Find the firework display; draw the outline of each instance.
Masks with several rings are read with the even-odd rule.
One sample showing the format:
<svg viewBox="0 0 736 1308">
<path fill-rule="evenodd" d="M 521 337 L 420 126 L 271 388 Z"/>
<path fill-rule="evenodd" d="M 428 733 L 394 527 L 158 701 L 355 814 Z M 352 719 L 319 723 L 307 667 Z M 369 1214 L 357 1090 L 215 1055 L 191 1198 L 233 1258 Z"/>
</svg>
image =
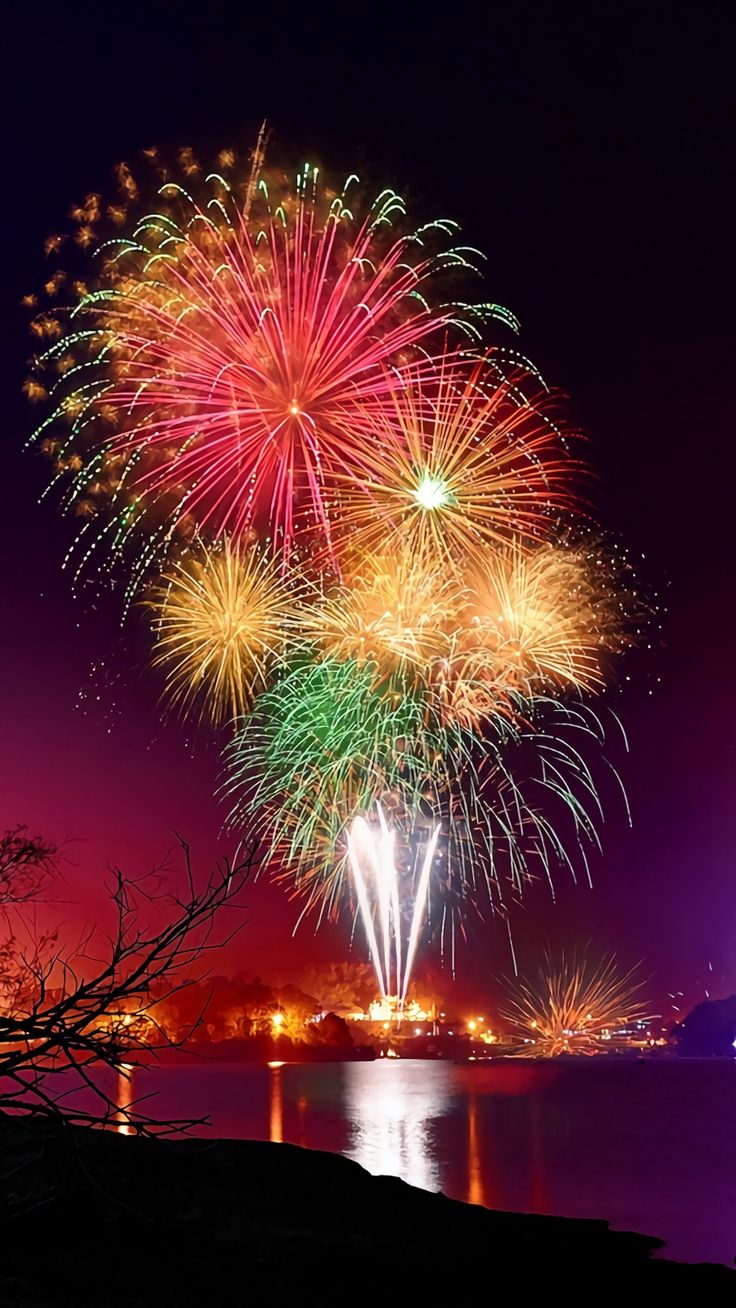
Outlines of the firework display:
<svg viewBox="0 0 736 1308">
<path fill-rule="evenodd" d="M 453 574 L 444 573 L 435 556 L 428 550 L 417 551 L 402 540 L 379 549 L 347 554 L 343 566 L 344 584 L 331 588 L 302 615 L 302 633 L 325 656 L 373 666 L 376 682 L 386 685 L 396 675 L 402 685 L 426 683 L 433 667 L 451 658 L 464 595 Z"/>
<path fill-rule="evenodd" d="M 98 242 L 94 286 L 81 285 L 79 303 L 63 316 L 42 313 L 34 321 L 36 335 L 50 343 L 39 361 L 54 407 L 39 430 L 61 473 L 73 473 L 68 493 L 73 512 L 92 519 L 104 508 L 112 509 L 111 544 L 119 550 L 135 529 L 154 553 L 195 530 L 241 539 L 255 529 L 288 557 L 299 534 L 315 528 L 330 550 L 336 476 L 362 480 L 373 465 L 377 420 L 407 372 L 430 379 L 435 369 L 431 344 L 455 324 L 468 330 L 494 308 L 453 305 L 434 311 L 425 296 L 442 273 L 471 267 L 472 252 L 446 245 L 456 224 L 438 221 L 402 235 L 403 201 L 389 189 L 363 207 L 352 176 L 338 194 L 323 186 L 318 170 L 306 164 L 293 185 L 265 170 L 258 154 L 244 190 L 228 177 L 227 156 L 206 176 L 187 154 L 176 179 L 162 166 L 155 212 L 136 212 L 137 186 L 128 170 L 123 173 L 123 204 L 106 211 L 122 230 Z M 91 196 L 78 211 L 77 244 L 92 246 L 101 213 L 99 197 Z M 36 377 L 29 392 L 37 397 L 45 385 Z"/>
<path fill-rule="evenodd" d="M 635 970 L 622 971 L 614 955 L 605 956 L 598 964 L 586 958 L 563 954 L 557 961 L 546 955 L 532 977 L 518 979 L 503 1015 L 517 1039 L 517 1053 L 526 1058 L 548 1058 L 566 1054 L 593 1055 L 624 1034 L 624 1029 L 638 1025 L 642 1026 L 652 1018 L 642 997 L 642 983 Z"/>
<path fill-rule="evenodd" d="M 379 884 L 381 966 L 403 986 L 425 917 L 444 934 L 472 910 L 505 910 L 531 878 L 575 865 L 595 843 L 600 805 L 586 753 L 604 743 L 603 721 L 587 701 L 605 688 L 613 659 L 636 639 L 637 606 L 626 562 L 599 539 L 591 523 L 585 472 L 553 396 L 532 364 L 510 348 L 488 344 L 489 322 L 514 330 L 513 316 L 495 304 L 469 302 L 464 287 L 481 256 L 458 242 L 456 223 L 443 219 L 412 228 L 401 196 L 385 188 L 371 201 L 355 176 L 335 188 L 308 164 L 293 179 L 266 164 L 263 138 L 242 173 L 231 150 L 208 170 L 186 149 L 172 165 L 150 150 L 144 166 L 156 179 L 155 200 L 126 164 L 118 169 L 119 197 L 109 205 L 93 194 L 73 211 L 74 236 L 47 241 L 50 257 L 87 265 L 87 272 L 53 270 L 31 328 L 42 347 L 25 390 L 49 408 L 35 432 L 80 529 L 72 552 L 77 571 L 105 565 L 123 571 L 127 607 L 151 616 L 154 667 L 162 670 L 171 706 L 226 730 L 224 791 L 237 829 L 261 832 L 275 873 L 320 914 L 360 908 L 370 940 L 367 886 Z"/>
</svg>

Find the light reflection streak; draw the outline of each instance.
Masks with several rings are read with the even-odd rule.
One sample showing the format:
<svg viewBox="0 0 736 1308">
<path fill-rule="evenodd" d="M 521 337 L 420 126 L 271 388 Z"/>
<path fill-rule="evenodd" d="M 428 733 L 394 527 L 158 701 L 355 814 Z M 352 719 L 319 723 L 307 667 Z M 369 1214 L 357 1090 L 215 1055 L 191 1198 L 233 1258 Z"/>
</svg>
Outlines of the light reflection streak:
<svg viewBox="0 0 736 1308">
<path fill-rule="evenodd" d="M 283 1092 L 281 1076 L 282 1070 L 282 1063 L 269 1063 L 269 1138 L 271 1142 L 283 1143 Z"/>
<path fill-rule="evenodd" d="M 377 1061 L 373 1063 L 346 1064 L 344 1068 L 345 1115 L 350 1125 L 350 1136 L 345 1153 L 372 1174 L 397 1176 L 409 1183 L 428 1190 L 439 1190 L 442 1184 L 442 1169 L 435 1137 L 435 1122 L 449 1111 L 453 1087 L 452 1068 L 443 1064 L 433 1064 L 430 1078 L 423 1063 Z"/>
<path fill-rule="evenodd" d="M 469 1203 L 480 1205 L 484 1205 L 484 1191 L 479 1140 L 478 1107 L 476 1094 L 471 1094 L 468 1099 L 468 1194 L 467 1198 Z"/>
<path fill-rule="evenodd" d="M 121 1134 L 129 1135 L 133 1132 L 129 1119 L 129 1111 L 133 1103 L 133 1078 L 134 1064 L 121 1063 L 118 1072 L 116 1097 L 118 1109 L 116 1131 Z"/>
<path fill-rule="evenodd" d="M 301 1147 L 306 1147 L 307 1143 L 306 1132 L 306 1122 L 308 1105 L 308 1101 L 306 1095 L 301 1095 L 297 1103 L 299 1130 L 299 1143 Z"/>
</svg>

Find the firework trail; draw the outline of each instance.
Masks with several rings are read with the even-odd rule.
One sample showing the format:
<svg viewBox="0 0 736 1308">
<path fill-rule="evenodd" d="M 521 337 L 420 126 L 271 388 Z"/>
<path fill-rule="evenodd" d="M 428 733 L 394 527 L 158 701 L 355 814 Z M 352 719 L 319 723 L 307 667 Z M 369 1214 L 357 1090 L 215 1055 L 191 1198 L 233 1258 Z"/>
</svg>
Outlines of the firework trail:
<svg viewBox="0 0 736 1308">
<path fill-rule="evenodd" d="M 406 906 L 396 863 L 395 833 L 389 829 L 382 808 L 377 804 L 378 828 L 373 827 L 360 816 L 353 819 L 346 836 L 351 876 L 381 996 L 384 1001 L 394 1003 L 400 1016 L 405 1003 L 421 928 L 428 908 L 430 874 L 440 831 L 435 825 L 427 843 L 416 889 L 412 885 Z M 409 933 L 406 951 L 402 948 L 402 909 L 409 909 Z"/>
</svg>

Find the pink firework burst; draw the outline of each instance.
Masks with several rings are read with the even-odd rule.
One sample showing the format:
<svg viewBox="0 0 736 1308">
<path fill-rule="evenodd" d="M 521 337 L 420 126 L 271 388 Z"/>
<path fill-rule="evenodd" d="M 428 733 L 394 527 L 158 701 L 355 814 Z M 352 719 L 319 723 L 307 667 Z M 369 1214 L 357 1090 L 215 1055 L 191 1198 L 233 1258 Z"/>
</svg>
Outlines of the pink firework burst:
<svg viewBox="0 0 736 1308">
<path fill-rule="evenodd" d="M 441 220 L 407 236 L 403 203 L 395 191 L 382 191 L 361 220 L 347 206 L 352 177 L 338 195 L 323 188 L 316 170 L 306 167 L 292 190 L 283 181 L 270 187 L 261 174 L 242 191 L 216 173 L 207 178 L 209 200 L 198 200 L 174 181 L 161 187 L 161 208 L 138 221 L 130 238 L 117 238 L 100 246 L 104 263 L 97 288 L 83 297 L 71 319 L 72 328 L 53 349 L 85 352 L 82 365 L 69 371 L 76 392 L 65 391 L 61 405 L 74 411 L 73 435 L 63 444 L 61 466 L 72 467 L 77 510 L 89 518 L 108 500 L 124 521 L 123 539 L 142 514 L 156 512 L 169 525 L 187 523 L 212 535 L 268 535 L 287 558 L 297 532 L 315 528 L 331 554 L 330 525 L 336 479 L 365 480 L 374 464 L 375 413 L 392 408 L 392 393 L 406 371 L 415 377 L 434 370 L 431 336 L 455 323 L 473 331 L 471 313 L 454 304 L 433 308 L 423 295 L 423 284 L 441 269 L 473 267 L 467 249 L 437 249 L 455 225 Z M 473 313 L 504 312 L 483 305 Z"/>
</svg>

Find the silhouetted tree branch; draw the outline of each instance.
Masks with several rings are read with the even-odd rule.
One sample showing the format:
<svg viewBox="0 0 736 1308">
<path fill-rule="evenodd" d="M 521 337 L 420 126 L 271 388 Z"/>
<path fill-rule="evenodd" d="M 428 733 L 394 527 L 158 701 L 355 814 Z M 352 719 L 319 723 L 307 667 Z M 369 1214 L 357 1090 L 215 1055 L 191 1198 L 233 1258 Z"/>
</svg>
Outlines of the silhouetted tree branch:
<svg viewBox="0 0 736 1308">
<path fill-rule="evenodd" d="M 42 887 L 56 872 L 57 847 L 37 837 L 30 837 L 25 827 L 19 826 L 0 835 L 0 910 L 5 914 L 10 907 L 36 899 Z"/>
<path fill-rule="evenodd" d="M 159 1121 L 134 1103 L 120 1104 L 121 1095 L 105 1083 L 104 1068 L 113 1074 L 115 1086 L 153 1045 L 172 1044 L 156 1018 L 156 1006 L 193 980 L 202 981 L 200 966 L 209 952 L 225 944 L 240 927 L 222 930 L 223 910 L 234 906 L 254 863 L 255 847 L 248 848 L 237 862 L 220 864 L 200 889 L 195 882 L 188 845 L 180 840 L 184 861 L 184 888 L 180 894 L 165 894 L 159 873 L 132 880 L 114 868 L 110 890 L 114 926 L 106 939 L 94 928 L 72 950 L 59 946 L 56 933 L 26 932 L 29 943 L 21 948 L 12 932 L 0 949 L 0 1110 L 97 1126 L 112 1125 L 145 1133 L 175 1132 L 197 1124 L 193 1121 Z M 53 868 L 54 849 L 17 829 L 0 839 L 0 911 L 31 905 Z"/>
</svg>

